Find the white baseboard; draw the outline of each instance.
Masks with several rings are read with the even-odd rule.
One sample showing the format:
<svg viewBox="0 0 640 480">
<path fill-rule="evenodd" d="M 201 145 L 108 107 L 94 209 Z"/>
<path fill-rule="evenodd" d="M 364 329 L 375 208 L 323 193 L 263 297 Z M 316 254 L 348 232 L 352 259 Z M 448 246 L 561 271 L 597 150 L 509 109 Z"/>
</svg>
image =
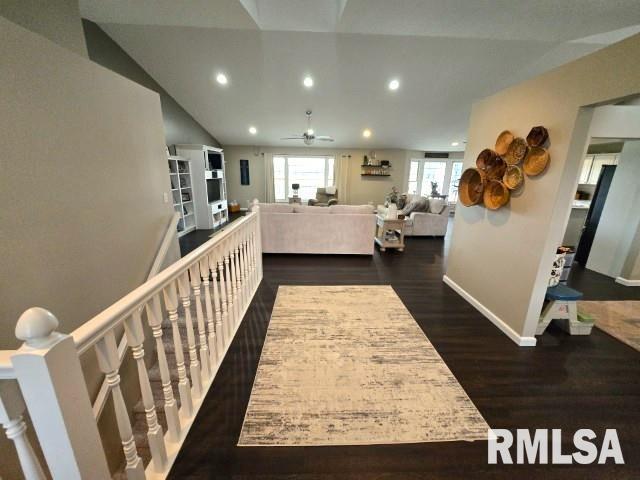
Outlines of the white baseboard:
<svg viewBox="0 0 640 480">
<path fill-rule="evenodd" d="M 628 279 L 621 277 L 617 277 L 615 281 L 617 283 L 621 284 L 625 286 L 640 286 L 640 280 L 634 280 Z"/>
<path fill-rule="evenodd" d="M 515 332 L 511 327 L 482 304 L 454 281 L 446 275 L 443 275 L 443 281 L 453 289 L 496 326 L 513 341 L 519 346 L 528 347 L 535 346 L 537 341 L 535 337 L 524 337 Z"/>
</svg>

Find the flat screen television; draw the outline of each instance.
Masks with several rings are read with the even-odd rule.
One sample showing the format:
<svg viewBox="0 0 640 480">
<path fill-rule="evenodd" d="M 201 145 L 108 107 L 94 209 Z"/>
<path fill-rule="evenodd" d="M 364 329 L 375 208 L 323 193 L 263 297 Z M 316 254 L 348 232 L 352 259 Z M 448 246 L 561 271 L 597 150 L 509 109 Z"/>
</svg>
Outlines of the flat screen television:
<svg viewBox="0 0 640 480">
<path fill-rule="evenodd" d="M 212 203 L 217 202 L 221 200 L 221 179 L 207 179 L 207 187 L 208 203 Z"/>
</svg>

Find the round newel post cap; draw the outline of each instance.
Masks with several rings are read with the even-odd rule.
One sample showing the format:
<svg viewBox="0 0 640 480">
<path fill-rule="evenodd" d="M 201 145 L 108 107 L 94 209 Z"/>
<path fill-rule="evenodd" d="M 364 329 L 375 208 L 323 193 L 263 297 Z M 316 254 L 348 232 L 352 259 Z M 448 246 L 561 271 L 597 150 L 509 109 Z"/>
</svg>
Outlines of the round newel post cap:
<svg viewBox="0 0 640 480">
<path fill-rule="evenodd" d="M 24 341 L 27 345 L 35 347 L 46 344 L 48 339 L 55 331 L 59 325 L 59 321 L 52 313 L 45 309 L 40 307 L 32 307 L 25 311 L 20 317 L 16 325 L 15 334 L 17 338 Z"/>
</svg>

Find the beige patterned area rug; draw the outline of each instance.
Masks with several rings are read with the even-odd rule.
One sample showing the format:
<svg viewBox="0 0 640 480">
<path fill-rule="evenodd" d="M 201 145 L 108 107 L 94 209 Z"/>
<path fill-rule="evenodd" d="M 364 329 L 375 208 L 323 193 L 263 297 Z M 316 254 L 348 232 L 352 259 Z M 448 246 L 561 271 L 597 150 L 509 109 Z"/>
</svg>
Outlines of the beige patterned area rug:
<svg viewBox="0 0 640 480">
<path fill-rule="evenodd" d="M 578 311 L 586 313 L 593 317 L 595 321 L 595 326 L 617 339 L 637 350 L 640 351 L 640 301 L 582 301 L 578 303 Z"/>
<path fill-rule="evenodd" d="M 488 425 L 399 298 L 390 286 L 281 286 L 278 292 L 238 445 L 243 446 L 298 446 L 351 445 L 483 440 L 487 438 Z"/>
</svg>

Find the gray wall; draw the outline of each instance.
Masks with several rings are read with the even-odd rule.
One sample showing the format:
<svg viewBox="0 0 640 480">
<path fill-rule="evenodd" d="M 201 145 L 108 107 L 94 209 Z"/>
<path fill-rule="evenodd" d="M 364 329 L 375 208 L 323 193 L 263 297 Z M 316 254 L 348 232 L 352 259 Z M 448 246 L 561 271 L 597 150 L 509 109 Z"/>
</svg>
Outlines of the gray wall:
<svg viewBox="0 0 640 480">
<path fill-rule="evenodd" d="M 89 58 L 93 61 L 129 79 L 158 93 L 160 98 L 166 141 L 167 145 L 182 144 L 204 144 L 214 146 L 219 146 L 218 141 L 196 121 L 137 63 L 112 39 L 96 24 L 83 18 L 82 23 L 84 30 Z"/>
<path fill-rule="evenodd" d="M 0 84 L 0 172 L 0 223 L 2 227 L 0 240 L 0 349 L 12 349 L 20 345 L 13 333 L 18 316 L 29 307 L 40 306 L 51 310 L 60 320 L 60 332 L 68 333 L 144 282 L 173 212 L 173 206 L 163 199 L 170 196 L 159 95 L 1 17 Z M 1 476 L 6 479 L 19 478 L 13 447 L 8 447 L 5 435 L 0 435 L 0 452 L 6 453 L 0 461 Z M 122 450 L 112 418 L 102 438 L 112 464 L 119 463 Z M 93 397 L 101 381 L 93 352 L 89 352 L 82 359 L 89 392 Z M 122 374 L 124 396 L 137 394 L 135 370 L 124 364 Z M 113 411 L 108 404 L 106 417 Z"/>
<path fill-rule="evenodd" d="M 473 167 L 477 154 L 484 148 L 493 145 L 499 132 L 507 128 L 516 134 L 525 136 L 533 125 L 543 125 L 548 128 L 551 140 L 550 152 L 551 162 L 545 173 L 535 178 L 527 178 L 524 191 L 501 210 L 489 211 L 479 206 L 457 209 L 447 265 L 447 275 L 451 285 L 456 285 L 490 319 L 521 344 L 532 344 L 543 302 L 551 265 L 566 228 L 576 187 L 576 181 L 587 149 L 593 109 L 581 107 L 615 101 L 640 92 L 640 64 L 626 61 L 640 56 L 640 35 L 636 35 L 473 104 L 464 167 Z"/>
<path fill-rule="evenodd" d="M 57 44 L 85 57 L 88 55 L 79 14 L 78 0 L 0 0 L 0 15 L 25 28 L 43 36 Z"/>
</svg>

